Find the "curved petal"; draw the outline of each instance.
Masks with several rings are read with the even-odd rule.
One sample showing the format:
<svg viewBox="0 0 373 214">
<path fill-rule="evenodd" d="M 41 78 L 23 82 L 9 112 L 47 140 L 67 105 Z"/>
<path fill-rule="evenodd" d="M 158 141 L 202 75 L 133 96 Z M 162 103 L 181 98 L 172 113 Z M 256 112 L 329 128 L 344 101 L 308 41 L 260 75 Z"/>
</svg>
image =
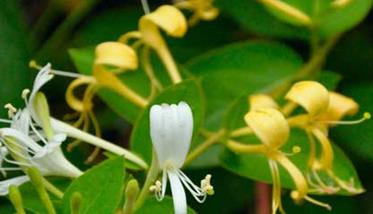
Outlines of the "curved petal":
<svg viewBox="0 0 373 214">
<path fill-rule="evenodd" d="M 283 115 L 278 110 L 271 108 L 262 108 L 252 111 L 248 112 L 245 116 L 245 120 L 248 125 L 254 132 L 261 141 L 272 148 L 278 148 L 282 146 L 288 139 L 289 135 L 289 127 L 287 122 Z"/>
<path fill-rule="evenodd" d="M 174 210 L 175 214 L 186 214 L 187 212 L 187 205 L 185 191 L 179 178 L 175 172 L 173 171 L 169 171 L 167 172 L 170 182 L 170 183 L 172 195 L 174 207 Z"/>
<path fill-rule="evenodd" d="M 95 50 L 96 57 L 94 63 L 100 65 L 104 65 L 113 66 L 121 69 L 121 71 L 125 70 L 130 69 L 132 70 L 137 68 L 138 66 L 138 61 L 137 56 L 134 50 L 130 47 L 126 45 L 119 42 L 105 42 L 98 45 Z"/>
<path fill-rule="evenodd" d="M 161 168 L 169 167 L 180 168 L 183 164 L 191 143 L 193 128 L 193 116 L 190 107 L 184 102 L 180 102 L 178 105 L 172 104 L 153 105 L 150 110 L 150 133 L 153 145 L 156 151 Z"/>
<path fill-rule="evenodd" d="M 279 109 L 279 107 L 273 98 L 267 95 L 263 94 L 254 94 L 256 95 L 251 95 L 248 100 L 249 102 L 250 110 L 254 110 L 262 108 L 270 108 Z"/>
<path fill-rule="evenodd" d="M 330 98 L 329 106 L 327 112 L 322 115 L 320 119 L 320 120 L 333 121 L 338 121 L 342 119 L 343 117 L 348 115 L 351 116 L 357 113 L 359 109 L 359 105 L 352 99 L 341 94 L 334 92 L 329 92 L 329 100 Z"/>
<path fill-rule="evenodd" d="M 324 86 L 319 83 L 315 81 L 302 81 L 295 83 L 286 95 L 285 98 L 301 106 L 312 116 L 316 116 L 326 111 L 328 107 L 329 103 L 329 92 Z"/>
<path fill-rule="evenodd" d="M 16 177 L 8 179 L 1 181 L 0 182 L 0 196 L 4 196 L 8 194 L 9 187 L 12 185 L 19 186 L 24 183 L 30 180 L 28 176 L 19 176 L 17 177 Z"/>
</svg>

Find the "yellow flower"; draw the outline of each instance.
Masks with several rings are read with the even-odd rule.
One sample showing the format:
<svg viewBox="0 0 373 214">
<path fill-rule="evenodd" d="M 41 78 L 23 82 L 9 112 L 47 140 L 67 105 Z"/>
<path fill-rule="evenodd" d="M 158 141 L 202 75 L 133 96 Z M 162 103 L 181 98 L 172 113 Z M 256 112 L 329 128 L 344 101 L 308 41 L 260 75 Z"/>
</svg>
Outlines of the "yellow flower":
<svg viewBox="0 0 373 214">
<path fill-rule="evenodd" d="M 258 108 L 248 112 L 244 118 L 247 124 L 253 132 L 260 140 L 264 144 L 256 145 L 250 145 L 237 142 L 232 140 L 228 140 L 227 147 L 234 151 L 242 153 L 260 153 L 267 156 L 271 172 L 273 183 L 273 196 L 272 212 L 275 213 L 279 209 L 283 214 L 284 212 L 281 203 L 281 185 L 278 164 L 280 164 L 290 175 L 297 189 L 293 191 L 292 196 L 295 201 L 300 201 L 303 199 L 308 199 L 307 192 L 308 188 L 306 180 L 301 172 L 288 158 L 280 149 L 288 140 L 290 130 L 287 121 L 280 111 L 273 108 Z"/>
<path fill-rule="evenodd" d="M 215 19 L 219 14 L 219 10 L 215 7 L 213 5 L 213 0 L 177 0 L 174 5 L 178 8 L 187 10 L 192 11 L 193 15 L 190 17 L 189 21 L 189 25 L 192 26 L 196 24 L 201 20 L 209 21 Z"/>
<path fill-rule="evenodd" d="M 122 43 L 128 43 L 132 39 L 138 40 L 132 45 L 135 49 L 142 44 L 145 44 L 145 48 L 143 48 L 144 58 L 149 58 L 148 48 L 153 49 L 157 54 L 162 62 L 165 66 L 173 83 L 179 83 L 182 79 L 175 62 L 161 34 L 159 29 L 162 29 L 168 36 L 179 38 L 184 36 L 187 30 L 187 23 L 184 16 L 176 7 L 168 5 L 161 6 L 153 12 L 146 14 L 139 19 L 139 30 L 126 33 L 120 37 L 118 41 Z M 151 74 L 152 74 L 151 67 L 149 64 L 148 59 L 143 59 L 145 68 L 150 79 L 153 83 L 155 81 Z"/>
<path fill-rule="evenodd" d="M 357 121 L 340 121 L 344 116 L 357 114 L 358 108 L 358 104 L 350 98 L 334 92 L 329 92 L 324 86 L 317 82 L 313 81 L 302 81 L 294 84 L 285 97 L 287 100 L 304 108 L 307 113 L 298 115 L 288 118 L 289 126 L 303 128 L 309 137 L 310 149 L 309 166 L 311 170 L 311 176 L 309 176 L 309 183 L 316 188 L 316 191 L 323 193 L 333 193 L 342 188 L 352 193 L 359 193 L 363 190 L 354 188 L 353 184 L 348 184 L 335 175 L 333 171 L 333 164 L 334 154 L 331 143 L 328 137 L 328 130 L 332 125 L 341 124 L 356 124 L 368 118 L 370 114 L 367 114 L 361 119 Z M 316 172 L 319 170 L 324 170 L 334 181 L 337 185 L 337 187 L 332 187 L 323 183 Z M 316 150 L 315 139 L 320 143 L 321 149 L 321 153 L 319 158 L 317 158 Z M 312 181 L 312 177 L 316 180 L 317 185 Z"/>
</svg>

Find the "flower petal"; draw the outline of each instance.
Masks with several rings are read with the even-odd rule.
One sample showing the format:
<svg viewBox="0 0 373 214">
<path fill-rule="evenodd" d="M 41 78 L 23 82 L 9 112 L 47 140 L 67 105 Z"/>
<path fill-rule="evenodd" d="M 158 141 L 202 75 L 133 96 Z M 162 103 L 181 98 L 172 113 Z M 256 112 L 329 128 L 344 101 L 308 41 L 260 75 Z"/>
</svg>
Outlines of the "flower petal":
<svg viewBox="0 0 373 214">
<path fill-rule="evenodd" d="M 137 68 L 138 64 L 137 56 L 134 50 L 130 47 L 126 45 L 119 42 L 106 42 L 99 44 L 96 48 L 95 52 L 96 56 L 95 61 L 94 63 L 98 65 L 105 65 L 114 66 L 121 69 L 121 71 L 129 69 L 133 69 L 132 70 Z"/>
<path fill-rule="evenodd" d="M 28 176 L 19 176 L 17 177 L 16 177 L 8 179 L 1 181 L 0 182 L 0 196 L 4 196 L 8 194 L 9 187 L 12 185 L 19 186 L 24 183 L 30 180 Z"/>
<path fill-rule="evenodd" d="M 156 151 L 161 168 L 163 168 L 171 166 L 180 169 L 183 164 L 190 146 L 193 129 L 193 116 L 189 105 L 184 102 L 181 102 L 177 105 L 173 104 L 171 105 L 165 104 L 152 106 L 150 110 L 150 133 L 153 145 Z"/>
<path fill-rule="evenodd" d="M 248 100 L 249 102 L 250 110 L 254 110 L 262 108 L 272 108 L 279 109 L 279 107 L 273 98 L 267 95 L 263 94 L 254 94 L 256 95 L 251 95 Z"/>
<path fill-rule="evenodd" d="M 329 96 L 330 100 L 329 105 L 327 112 L 322 115 L 320 119 L 320 120 L 333 121 L 338 121 L 342 119 L 343 117 L 348 115 L 351 116 L 357 113 L 359 108 L 359 105 L 352 99 L 341 94 L 334 92 L 329 92 Z"/>
<path fill-rule="evenodd" d="M 289 136 L 289 127 L 287 122 L 282 113 L 275 109 L 271 108 L 263 108 L 252 111 L 248 112 L 245 116 L 245 120 L 248 125 L 254 132 L 261 141 L 265 144 L 274 148 L 278 148 L 282 146 L 287 140 Z"/>
<path fill-rule="evenodd" d="M 176 173 L 177 172 L 171 171 L 167 171 L 170 182 L 171 189 L 174 207 L 174 210 L 175 214 L 186 214 L 187 212 L 187 205 L 185 191 L 179 178 Z"/>
<path fill-rule="evenodd" d="M 324 86 L 319 83 L 315 81 L 302 81 L 295 83 L 286 95 L 285 98 L 301 106 L 312 116 L 316 116 L 326 111 L 328 107 L 329 103 L 329 92 Z"/>
</svg>

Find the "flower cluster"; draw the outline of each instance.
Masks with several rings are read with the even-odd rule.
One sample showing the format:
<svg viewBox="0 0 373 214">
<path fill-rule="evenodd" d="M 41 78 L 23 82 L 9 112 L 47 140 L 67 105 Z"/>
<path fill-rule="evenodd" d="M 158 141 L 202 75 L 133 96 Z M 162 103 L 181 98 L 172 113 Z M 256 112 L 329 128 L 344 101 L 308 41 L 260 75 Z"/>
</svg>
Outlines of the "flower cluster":
<svg viewBox="0 0 373 214">
<path fill-rule="evenodd" d="M 302 81 L 294 84 L 284 97 L 288 102 L 281 108 L 274 99 L 267 95 L 263 94 L 257 94 L 249 97 L 249 111 L 244 118 L 248 126 L 231 132 L 230 136 L 233 138 L 249 134 L 255 134 L 263 144 L 259 145 L 244 144 L 231 139 L 226 144 L 228 148 L 234 151 L 242 153 L 260 153 L 267 157 L 273 181 L 273 214 L 278 209 L 284 213 L 281 203 L 281 185 L 278 164 L 284 167 L 293 180 L 296 188 L 291 194 L 292 198 L 296 201 L 306 200 L 324 207 L 330 209 L 330 206 L 309 197 L 307 193 L 333 194 L 341 190 L 347 191 L 352 194 L 358 194 L 364 190 L 355 187 L 353 179 L 347 181 L 343 180 L 336 175 L 333 170 L 333 149 L 332 144 L 328 136 L 329 129 L 334 126 L 340 124 L 356 124 L 370 118 L 370 113 L 365 113 L 362 119 L 355 121 L 340 121 L 344 116 L 357 114 L 358 108 L 358 104 L 353 100 L 341 94 L 329 91 L 322 85 L 315 81 Z M 308 171 L 302 172 L 287 156 L 287 154 L 281 151 L 281 147 L 287 143 L 291 128 L 298 128 L 302 129 L 307 133 L 309 140 L 310 151 L 308 163 Z M 319 175 L 322 172 L 326 174 L 332 182 L 327 183 L 323 182 Z M 301 152 L 301 148 L 294 145 L 293 150 L 294 154 Z M 298 111 L 299 107 L 303 108 L 305 112 Z"/>
</svg>

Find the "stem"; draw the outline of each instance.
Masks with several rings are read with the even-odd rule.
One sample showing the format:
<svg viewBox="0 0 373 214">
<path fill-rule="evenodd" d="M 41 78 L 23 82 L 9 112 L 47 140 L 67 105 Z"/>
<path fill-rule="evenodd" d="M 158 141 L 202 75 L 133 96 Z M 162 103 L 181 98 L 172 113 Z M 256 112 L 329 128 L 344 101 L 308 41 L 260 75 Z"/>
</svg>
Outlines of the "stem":
<svg viewBox="0 0 373 214">
<path fill-rule="evenodd" d="M 51 51 L 64 41 L 79 22 L 84 16 L 88 14 L 91 10 L 99 1 L 100 0 L 87 0 L 85 1 L 81 1 L 80 5 L 77 6 L 67 17 L 63 22 L 57 29 L 50 38 L 46 41 L 44 45 L 41 49 L 39 53 L 40 54 L 47 53 L 51 53 Z"/>
<path fill-rule="evenodd" d="M 297 74 L 277 87 L 273 88 L 269 93 L 272 97 L 276 97 L 281 95 L 285 93 L 291 85 L 293 82 L 307 78 L 308 78 L 318 72 L 320 68 L 323 64 L 325 61 L 327 55 L 337 42 L 341 35 L 336 35 L 325 42 L 323 46 L 322 46 L 313 54 L 311 58 L 297 73 Z"/>
<path fill-rule="evenodd" d="M 123 155 L 126 159 L 131 161 L 142 167 L 143 169 L 147 169 L 148 167 L 147 163 L 142 160 L 141 158 L 127 150 L 121 147 L 111 143 L 110 142 L 89 134 L 78 129 L 68 124 L 53 118 L 51 120 L 52 127 L 58 132 L 66 133 L 69 136 L 74 138 L 79 139 L 90 144 L 101 148 L 118 155 Z"/>
<path fill-rule="evenodd" d="M 47 211 L 48 214 L 56 214 L 56 212 L 52 202 L 47 192 L 43 181 L 44 179 L 37 168 L 29 168 L 27 171 L 27 173 L 29 177 L 31 182 L 37 191 L 40 198 Z"/>
<path fill-rule="evenodd" d="M 249 127 L 242 127 L 234 130 L 230 133 L 230 137 L 238 137 L 248 135 L 253 133 L 252 129 Z"/>
<path fill-rule="evenodd" d="M 142 54 L 143 64 L 144 70 L 149 79 L 151 83 L 158 91 L 162 91 L 163 89 L 163 87 L 159 80 L 156 77 L 150 61 L 150 48 L 146 46 L 143 49 Z"/>
<path fill-rule="evenodd" d="M 228 140 L 226 144 L 226 147 L 235 152 L 242 153 L 265 153 L 267 149 L 266 150 L 266 146 L 262 144 L 254 145 L 245 144 L 243 143 L 231 140 Z"/>
<path fill-rule="evenodd" d="M 153 151 L 152 160 L 151 165 L 147 174 L 147 176 L 144 184 L 137 200 L 135 206 L 135 210 L 142 206 L 149 192 L 149 189 L 156 179 L 158 175 L 159 171 L 158 161 L 155 153 L 153 149 Z"/>
<path fill-rule="evenodd" d="M 161 43 L 163 44 L 161 45 L 155 49 L 161 60 L 165 66 L 173 83 L 176 84 L 181 82 L 182 80 L 181 76 L 176 65 L 174 60 L 166 44 L 165 43 Z"/>
<path fill-rule="evenodd" d="M 201 144 L 191 152 L 189 154 L 187 157 L 185 162 L 184 165 L 188 165 L 189 164 L 199 156 L 211 146 L 218 142 L 219 138 L 223 137 L 225 134 L 226 133 L 225 130 L 221 129 L 220 131 L 209 136 L 209 138 Z"/>
<path fill-rule="evenodd" d="M 270 195 L 271 189 L 269 185 L 261 182 L 256 182 L 255 185 L 255 194 L 256 214 L 270 214 L 271 207 L 270 206 L 271 201 L 270 199 Z"/>
<path fill-rule="evenodd" d="M 46 189 L 47 190 L 56 196 L 57 198 L 62 199 L 64 194 L 64 193 L 55 186 L 50 182 L 47 179 L 43 178 L 43 184 Z"/>
<path fill-rule="evenodd" d="M 326 41 L 324 45 L 318 49 L 312 57 L 308 62 L 309 63 L 305 64 L 303 68 L 299 70 L 297 75 L 293 78 L 294 80 L 303 79 L 308 77 L 312 75 L 319 70 L 319 69 L 323 64 L 325 61 L 327 55 L 331 49 L 336 43 L 340 37 L 340 35 L 336 35 L 338 36 L 333 37 Z"/>
</svg>

